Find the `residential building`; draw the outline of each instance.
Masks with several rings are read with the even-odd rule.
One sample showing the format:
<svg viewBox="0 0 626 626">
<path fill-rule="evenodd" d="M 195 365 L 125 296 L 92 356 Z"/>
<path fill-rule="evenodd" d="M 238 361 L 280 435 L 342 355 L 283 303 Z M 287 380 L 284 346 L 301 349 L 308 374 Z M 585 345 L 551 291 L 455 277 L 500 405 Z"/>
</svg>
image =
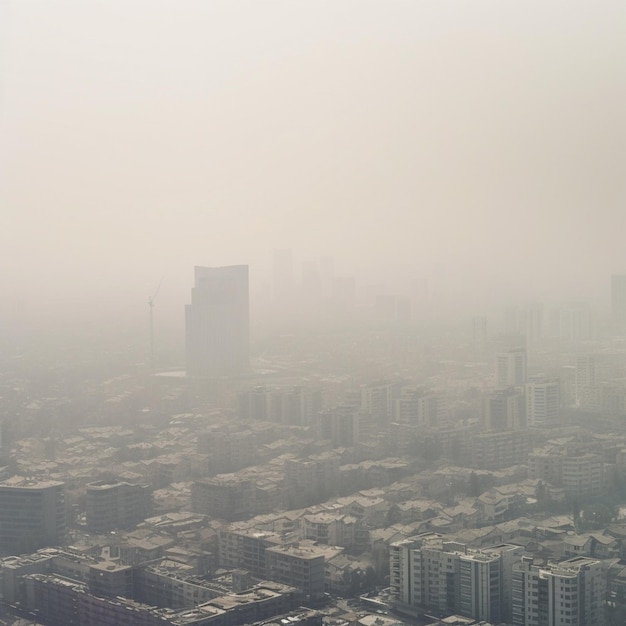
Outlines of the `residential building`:
<svg viewBox="0 0 626 626">
<path fill-rule="evenodd" d="M 524 394 L 514 387 L 508 387 L 508 388 L 496 390 L 488 395 L 485 399 L 484 408 L 484 424 L 486 429 L 495 431 L 514 430 L 518 430 L 525 427 L 526 423 L 525 398 Z"/>
<path fill-rule="evenodd" d="M 327 440 L 331 441 L 335 447 L 350 447 L 354 446 L 358 443 L 360 438 L 359 427 L 362 415 L 358 408 L 351 405 L 344 404 L 318 413 L 314 421 L 316 428 L 317 438 L 321 440 Z"/>
<path fill-rule="evenodd" d="M 447 399 L 443 395 L 422 389 L 406 387 L 402 389 L 400 396 L 395 399 L 393 417 L 396 422 L 420 426 L 426 428 L 438 428 L 445 424 L 449 413 Z"/>
<path fill-rule="evenodd" d="M 560 419 L 560 396 L 559 381 L 555 379 L 538 378 L 526 384 L 526 421 L 528 426 L 545 426 L 558 424 Z"/>
<path fill-rule="evenodd" d="M 0 555 L 21 554 L 34 551 L 42 547 L 60 545 L 65 542 L 66 517 L 64 488 L 64 483 L 55 481 L 32 481 L 17 476 L 0 484 Z"/>
<path fill-rule="evenodd" d="M 527 380 L 527 353 L 525 348 L 515 348 L 498 354 L 496 358 L 496 382 L 497 388 L 519 387 L 524 386 Z"/>
<path fill-rule="evenodd" d="M 442 537 L 433 533 L 425 534 L 392 544 L 390 548 L 390 587 L 401 605 L 418 607 L 422 610 L 435 612 L 456 613 L 476 619 L 497 623 L 506 621 L 510 614 L 513 566 L 521 559 L 523 547 L 511 544 L 502 544 L 480 550 L 469 549 L 463 544 L 451 541 L 444 541 Z"/>
<path fill-rule="evenodd" d="M 121 481 L 102 480 L 88 484 L 86 488 L 86 517 L 87 527 L 91 532 L 102 533 L 117 529 L 131 528 L 141 522 L 152 514 L 152 495 L 150 486 L 142 484 L 131 484 Z"/>
<path fill-rule="evenodd" d="M 477 469 L 495 470 L 526 463 L 529 449 L 529 436 L 527 430 L 505 430 L 507 431 L 485 432 L 472 435 L 470 441 L 471 466 Z"/>
<path fill-rule="evenodd" d="M 605 493 L 604 460 L 602 456 L 597 454 L 581 452 L 563 457 L 562 473 L 562 484 L 565 494 L 580 501 L 601 496 Z"/>
<path fill-rule="evenodd" d="M 238 394 L 238 405 L 239 417 L 243 419 L 271 421 L 283 424 L 305 426 L 311 424 L 317 414 L 322 408 L 322 394 L 321 389 L 296 386 L 284 388 L 278 388 L 259 386 Z"/>
<path fill-rule="evenodd" d="M 512 593 L 512 625 L 517 626 L 604 626 L 604 600 L 606 592 L 606 578 L 600 561 L 583 557 L 578 557 L 557 563 L 535 564 L 532 557 L 523 557 L 520 562 L 513 566 Z"/>
<path fill-rule="evenodd" d="M 602 380 L 603 359 L 602 355 L 589 353 L 576 355 L 575 368 L 575 403 L 577 407 L 593 411 L 598 410 L 600 404 L 599 387 Z"/>
<path fill-rule="evenodd" d="M 325 588 L 325 560 L 340 553 L 343 549 L 329 546 L 320 546 L 307 541 L 294 543 L 270 547 L 265 550 L 267 573 L 267 578 L 280 583 L 291 585 L 301 590 L 308 599 L 316 600 L 323 597 Z"/>
<path fill-rule="evenodd" d="M 255 514 L 257 492 L 254 480 L 235 474 L 225 474 L 192 482 L 191 495 L 193 511 L 210 517 L 232 521 L 246 518 Z"/>
</svg>

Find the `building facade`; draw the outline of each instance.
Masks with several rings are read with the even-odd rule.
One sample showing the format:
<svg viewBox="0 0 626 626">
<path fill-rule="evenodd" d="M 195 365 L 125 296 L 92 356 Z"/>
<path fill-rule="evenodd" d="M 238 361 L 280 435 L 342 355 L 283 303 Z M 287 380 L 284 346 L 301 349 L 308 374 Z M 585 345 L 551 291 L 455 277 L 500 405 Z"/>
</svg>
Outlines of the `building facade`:
<svg viewBox="0 0 626 626">
<path fill-rule="evenodd" d="M 472 550 L 457 542 L 444 541 L 442 537 L 433 533 L 426 534 L 393 544 L 390 548 L 390 587 L 401 604 L 432 612 L 455 613 L 478 620 L 484 620 L 495 624 L 505 622 L 510 616 L 513 566 L 521 560 L 523 547 L 511 544 L 502 544 L 480 550 Z"/>
<path fill-rule="evenodd" d="M 535 564 L 531 557 L 523 557 L 521 561 L 513 567 L 512 591 L 512 625 L 520 626 L 605 626 L 604 599 L 606 591 L 606 584 L 601 562 L 584 557 L 578 557 L 557 563 L 542 565 Z"/>
<path fill-rule="evenodd" d="M 86 516 L 87 528 L 92 532 L 100 533 L 118 529 L 130 528 L 141 522 L 152 514 L 152 494 L 149 486 L 132 484 L 120 481 L 111 481 L 103 480 L 88 484 L 86 490 Z"/>
<path fill-rule="evenodd" d="M 0 555 L 19 554 L 31 552 L 43 547 L 63 544 L 65 539 L 66 519 L 64 484 L 56 481 L 35 482 L 20 478 L 0 484 Z"/>
</svg>

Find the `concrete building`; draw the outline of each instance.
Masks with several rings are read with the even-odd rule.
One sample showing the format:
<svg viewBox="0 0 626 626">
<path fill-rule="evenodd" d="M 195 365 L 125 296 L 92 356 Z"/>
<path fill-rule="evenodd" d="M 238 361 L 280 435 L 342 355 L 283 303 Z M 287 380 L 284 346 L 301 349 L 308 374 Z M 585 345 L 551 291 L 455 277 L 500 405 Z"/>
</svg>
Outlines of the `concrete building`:
<svg viewBox="0 0 626 626">
<path fill-rule="evenodd" d="M 291 585 L 301 590 L 308 599 L 315 600 L 323 597 L 325 589 L 325 561 L 341 552 L 342 548 L 335 548 L 328 546 L 319 546 L 309 542 L 303 541 L 301 542 L 267 548 L 265 552 L 267 569 L 267 578 L 280 583 Z"/>
<path fill-rule="evenodd" d="M 323 399 L 321 390 L 316 388 L 309 388 L 297 386 L 282 388 L 259 386 L 238 394 L 238 407 L 239 417 L 246 420 L 270 421 L 283 424 L 301 426 L 306 426 L 312 423 L 313 419 L 322 408 Z"/>
<path fill-rule="evenodd" d="M 604 466 L 604 457 L 600 454 L 586 451 L 584 446 L 577 445 L 563 446 L 550 445 L 531 452 L 528 459 L 529 474 L 531 478 L 545 481 L 554 486 L 562 487 L 566 495 L 570 498 L 582 501 L 586 499 L 598 497 L 605 493 L 606 485 Z"/>
<path fill-rule="evenodd" d="M 0 555 L 21 554 L 34 551 L 42 547 L 63 544 L 65 539 L 66 520 L 64 484 L 56 481 L 30 481 L 20 477 L 15 477 L 0 484 Z"/>
<path fill-rule="evenodd" d="M 249 371 L 249 293 L 248 266 L 240 265 L 214 268 L 195 266 L 195 285 L 192 291 L 191 304 L 186 306 L 186 367 L 188 375 L 214 377 L 244 374 Z"/>
<path fill-rule="evenodd" d="M 421 389 L 405 387 L 394 401 L 394 410 L 393 417 L 396 422 L 430 428 L 438 428 L 445 424 L 449 415 L 449 409 L 447 400 L 445 396 Z"/>
<path fill-rule="evenodd" d="M 559 381 L 555 379 L 536 379 L 526 384 L 526 421 L 528 426 L 545 426 L 558 424 L 560 419 L 560 394 Z"/>
<path fill-rule="evenodd" d="M 379 424 L 386 424 L 392 419 L 395 400 L 400 396 L 402 385 L 400 382 L 381 381 L 376 383 L 369 384 L 361 386 L 361 409 L 372 416 Z"/>
<path fill-rule="evenodd" d="M 516 430 L 526 427 L 525 395 L 514 387 L 496 390 L 485 398 L 484 407 L 484 424 L 486 429 L 495 431 Z"/>
<path fill-rule="evenodd" d="M 496 357 L 496 382 L 497 388 L 519 387 L 524 386 L 527 380 L 527 353 L 525 348 L 517 348 L 500 353 Z"/>
<path fill-rule="evenodd" d="M 197 433 L 197 449 L 199 454 L 207 455 L 206 471 L 210 474 L 226 474 L 235 472 L 256 462 L 259 443 L 258 435 L 250 430 L 240 430 L 236 432 L 226 432 L 216 428 Z"/>
<path fill-rule="evenodd" d="M 133 580 L 134 576 L 134 572 L 131 566 L 109 561 L 100 561 L 89 565 L 88 581 L 89 591 L 95 595 L 102 597 L 133 597 L 134 587 Z"/>
<path fill-rule="evenodd" d="M 603 378 L 603 356 L 598 354 L 587 353 L 577 355 L 575 363 L 575 406 L 591 411 L 597 411 L 600 404 L 599 390 L 600 384 Z"/>
<path fill-rule="evenodd" d="M 3 601 L 47 626 L 163 626 L 169 624 L 175 626 L 241 626 L 293 611 L 301 603 L 302 591 L 291 586 L 269 581 L 253 582 L 247 572 L 233 573 L 232 588 L 200 579 L 191 579 L 164 573 L 157 577 L 151 576 L 145 577 L 143 569 L 65 551 L 49 549 L 23 558 L 9 558 L 2 560 L 0 581 Z M 150 600 L 149 604 L 137 600 L 137 596 Z"/>
<path fill-rule="evenodd" d="M 353 516 L 322 512 L 303 516 L 299 522 L 300 532 L 304 538 L 320 544 L 324 544 L 344 547 L 348 549 L 353 549 L 358 543 L 364 531 L 365 526 L 360 520 Z"/>
<path fill-rule="evenodd" d="M 568 455 L 564 457 L 562 463 L 562 485 L 565 492 L 569 497 L 574 498 L 580 501 L 591 498 L 599 497 L 603 495 L 605 491 L 604 460 L 601 455 L 590 453 L 582 453 L 578 454 Z"/>
<path fill-rule="evenodd" d="M 192 485 L 191 491 L 192 507 L 193 511 L 210 517 L 232 521 L 243 519 L 254 515 L 256 510 L 256 486 L 254 480 L 235 474 L 223 474 L 212 478 L 195 481 Z"/>
<path fill-rule="evenodd" d="M 331 409 L 319 412 L 314 420 L 316 434 L 318 439 L 331 441 L 335 447 L 351 447 L 356 445 L 360 439 L 360 432 L 359 427 L 362 416 L 358 408 L 350 405 L 340 405 Z"/>
<path fill-rule="evenodd" d="M 512 625 L 517 626 L 604 626 L 604 599 L 606 591 L 606 582 L 600 561 L 582 557 L 573 558 L 559 563 L 535 564 L 531 557 L 523 557 L 521 561 L 513 567 L 512 594 Z"/>
<path fill-rule="evenodd" d="M 86 515 L 87 527 L 91 532 L 102 533 L 117 529 L 124 529 L 131 528 L 141 522 L 152 514 L 152 495 L 150 486 L 146 485 L 132 484 L 120 481 L 111 481 L 103 480 L 88 484 L 86 488 Z"/>
<path fill-rule="evenodd" d="M 495 470 L 526 463 L 529 449 L 529 436 L 527 430 L 508 430 L 502 431 L 478 433 L 471 436 L 470 443 L 470 458 L 471 466 L 477 469 Z"/>
<path fill-rule="evenodd" d="M 324 501 L 332 495 L 336 493 L 340 474 L 339 470 L 342 457 L 333 453 L 326 454 L 300 459 L 288 459 L 285 463 L 285 484 L 287 501 L 289 508 L 300 508 Z"/>
<path fill-rule="evenodd" d="M 219 533 L 219 544 L 220 566 L 228 569 L 243 568 L 259 579 L 267 577 L 266 548 L 282 545 L 282 539 L 275 533 L 250 530 L 221 529 Z"/>
<path fill-rule="evenodd" d="M 462 544 L 451 541 L 444 541 L 442 537 L 433 533 L 426 533 L 417 537 L 394 543 L 390 547 L 390 586 L 401 607 L 406 605 L 427 611 L 447 613 L 458 613 L 466 617 L 497 623 L 506 621 L 510 613 L 513 567 L 521 558 L 524 548 L 511 544 L 502 544 L 480 550 L 471 550 Z"/>
</svg>

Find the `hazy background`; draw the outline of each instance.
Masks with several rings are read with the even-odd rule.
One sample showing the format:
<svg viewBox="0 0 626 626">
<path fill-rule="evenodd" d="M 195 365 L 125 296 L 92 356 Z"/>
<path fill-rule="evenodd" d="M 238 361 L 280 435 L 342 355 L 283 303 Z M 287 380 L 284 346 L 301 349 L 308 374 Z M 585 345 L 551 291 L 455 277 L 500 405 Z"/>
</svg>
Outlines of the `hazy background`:
<svg viewBox="0 0 626 626">
<path fill-rule="evenodd" d="M 594 1 L 253 0 L 118 1 L 4 0 L 0 6 L 1 65 L 0 302 L 5 320 L 101 319 L 146 321 L 148 298 L 164 275 L 158 302 L 160 321 L 181 328 L 195 264 L 250 263 L 255 288 L 268 278 L 273 248 L 293 247 L 297 261 L 332 254 L 340 273 L 356 273 L 361 281 L 382 282 L 391 269 L 405 278 L 445 275 L 446 285 L 473 309 L 484 296 L 501 301 L 583 295 L 607 297 L 610 272 L 626 271 L 626 2 Z"/>
</svg>

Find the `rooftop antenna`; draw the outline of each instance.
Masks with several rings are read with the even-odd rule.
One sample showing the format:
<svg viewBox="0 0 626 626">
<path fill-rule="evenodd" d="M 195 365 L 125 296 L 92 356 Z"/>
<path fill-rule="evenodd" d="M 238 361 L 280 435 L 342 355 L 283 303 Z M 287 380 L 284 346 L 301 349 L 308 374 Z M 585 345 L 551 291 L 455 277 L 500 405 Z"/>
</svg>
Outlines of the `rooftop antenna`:
<svg viewBox="0 0 626 626">
<path fill-rule="evenodd" d="M 155 361 L 154 338 L 154 305 L 162 283 L 164 278 L 162 276 L 153 294 L 148 298 L 148 302 L 150 313 L 150 369 L 153 374 L 155 370 Z"/>
</svg>

